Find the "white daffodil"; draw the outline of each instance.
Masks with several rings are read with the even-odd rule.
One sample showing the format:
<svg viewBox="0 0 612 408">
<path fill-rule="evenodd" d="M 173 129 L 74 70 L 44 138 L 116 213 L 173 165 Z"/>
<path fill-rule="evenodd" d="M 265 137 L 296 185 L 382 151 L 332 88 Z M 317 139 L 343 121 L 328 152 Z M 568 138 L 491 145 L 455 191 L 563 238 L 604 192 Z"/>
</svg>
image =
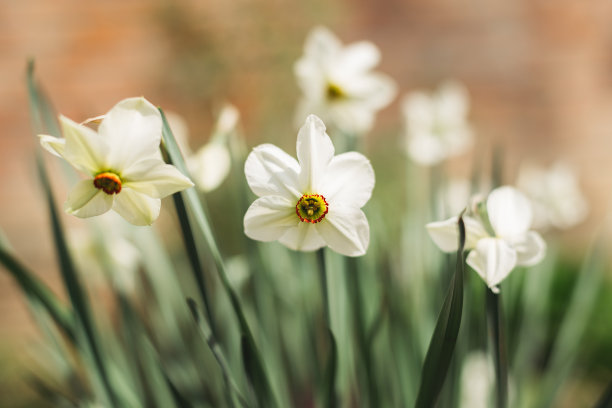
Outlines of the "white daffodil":
<svg viewBox="0 0 612 408">
<path fill-rule="evenodd" d="M 190 148 L 188 141 L 189 137 L 187 127 L 183 119 L 176 114 L 170 113 L 165 114 L 185 159 L 189 171 L 198 189 L 204 192 L 209 192 L 216 189 L 228 176 L 231 166 L 231 156 L 227 144 L 228 137 L 235 131 L 239 118 L 239 112 L 234 106 L 229 104 L 224 107 L 219 115 L 211 140 L 202 146 L 194 154 Z"/>
<path fill-rule="evenodd" d="M 466 229 L 466 239 L 465 250 L 470 252 L 467 258 L 467 262 L 481 277 L 493 292 L 498 293 L 498 286 L 516 266 L 529 266 L 534 265 L 541 261 L 545 255 L 546 245 L 541 236 L 536 232 L 529 230 L 532 222 L 532 213 L 530 201 L 520 192 L 513 187 L 505 186 L 493 190 L 489 195 L 486 201 L 486 212 L 480 211 L 463 217 Z M 448 220 L 430 223 L 426 226 L 430 236 L 436 245 L 445 252 L 452 252 L 458 249 L 458 217 L 453 217 Z"/>
<path fill-rule="evenodd" d="M 272 144 L 264 144 L 254 148 L 247 158 L 245 165 L 245 174 L 250 188 L 259 198 L 251 204 L 244 218 L 244 227 L 246 235 L 253 239 L 263 241 L 277 241 L 294 250 L 312 251 L 327 245 L 335 251 L 348 256 L 359 256 L 365 254 L 369 243 L 369 225 L 365 215 L 360 208 L 369 200 L 375 182 L 373 169 L 368 159 L 358 152 L 349 152 L 334 156 L 335 151 L 322 120 L 311 114 L 299 131 L 296 146 L 298 161 Z"/>
<path fill-rule="evenodd" d="M 298 106 L 296 117 L 299 124 L 308 114 L 314 113 L 319 116 L 327 123 L 334 126 L 351 135 L 360 135 L 372 129 L 376 112 L 385 107 L 393 100 L 396 94 L 396 85 L 388 76 L 370 71 L 380 62 L 380 52 L 374 44 L 363 41 L 344 46 L 332 32 L 323 27 L 316 27 L 311 31 L 306 39 L 303 56 L 295 63 L 294 71 L 299 85 L 304 95 Z"/>
<path fill-rule="evenodd" d="M 79 182 L 70 192 L 65 205 L 66 212 L 82 218 L 96 216 L 113 209 L 129 222 L 135 225 L 150 225 L 156 220 L 160 212 L 161 198 L 190 187 L 194 184 L 173 166 L 164 163 L 159 152 L 162 129 L 161 115 L 156 107 L 143 98 L 139 97 L 122 100 L 103 117 L 97 131 L 62 116 L 59 119 L 64 139 L 46 135 L 40 136 L 42 146 L 52 153 L 63 158 L 79 171 L 89 177 Z"/>
<path fill-rule="evenodd" d="M 434 165 L 450 157 L 461 154 L 468 150 L 473 144 L 473 132 L 467 120 L 469 105 L 468 93 L 464 86 L 454 81 L 449 81 L 442 84 L 437 92 L 430 94 L 419 91 L 408 94 L 403 100 L 402 107 L 406 130 L 406 150 L 410 158 L 419 164 L 427 166 Z"/>
<path fill-rule="evenodd" d="M 557 162 L 548 169 L 532 165 L 522 165 L 516 185 L 532 200 L 534 207 L 534 228 L 544 230 L 552 227 L 560 229 L 571 228 L 584 220 L 588 213 L 588 203 L 580 189 L 577 176 L 570 166 L 561 162 Z"/>
</svg>

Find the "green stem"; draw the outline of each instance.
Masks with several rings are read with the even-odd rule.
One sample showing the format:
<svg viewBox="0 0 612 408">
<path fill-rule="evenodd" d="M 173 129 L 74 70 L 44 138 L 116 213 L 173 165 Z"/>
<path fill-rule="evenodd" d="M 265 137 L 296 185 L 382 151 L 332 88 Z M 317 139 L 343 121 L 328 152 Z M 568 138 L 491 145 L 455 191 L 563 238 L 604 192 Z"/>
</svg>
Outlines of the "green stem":
<svg viewBox="0 0 612 408">
<path fill-rule="evenodd" d="M 507 354 L 503 324 L 503 315 L 501 305 L 501 299 L 499 294 L 495 294 L 491 290 L 487 288 L 486 293 L 486 306 L 488 331 L 494 359 L 496 383 L 496 406 L 499 408 L 506 408 L 508 400 L 508 369 Z"/>
</svg>

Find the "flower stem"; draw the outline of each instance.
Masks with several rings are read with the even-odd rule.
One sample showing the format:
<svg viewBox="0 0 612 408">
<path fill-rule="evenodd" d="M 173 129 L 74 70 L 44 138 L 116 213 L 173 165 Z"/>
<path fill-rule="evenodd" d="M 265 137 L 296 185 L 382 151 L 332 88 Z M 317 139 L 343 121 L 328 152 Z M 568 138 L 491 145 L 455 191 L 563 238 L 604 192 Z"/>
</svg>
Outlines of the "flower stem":
<svg viewBox="0 0 612 408">
<path fill-rule="evenodd" d="M 327 279 L 327 275 L 325 257 L 324 248 L 322 248 L 317 251 L 317 260 L 320 280 L 321 290 L 322 295 L 323 307 L 324 321 L 327 328 L 331 329 L 330 311 L 329 304 L 328 286 Z"/>
<path fill-rule="evenodd" d="M 487 321 L 489 337 L 494 359 L 496 383 L 496 408 L 506 408 L 508 397 L 508 369 L 507 354 L 503 324 L 503 314 L 500 303 L 501 299 L 499 294 L 495 294 L 491 290 L 487 288 L 486 293 L 486 301 Z"/>
</svg>

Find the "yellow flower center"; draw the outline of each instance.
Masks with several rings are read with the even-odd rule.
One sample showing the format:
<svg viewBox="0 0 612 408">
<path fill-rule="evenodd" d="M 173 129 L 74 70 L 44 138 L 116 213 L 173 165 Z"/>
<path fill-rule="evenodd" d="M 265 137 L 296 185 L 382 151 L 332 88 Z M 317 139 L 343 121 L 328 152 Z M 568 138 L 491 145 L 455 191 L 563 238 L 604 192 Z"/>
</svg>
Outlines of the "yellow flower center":
<svg viewBox="0 0 612 408">
<path fill-rule="evenodd" d="M 345 97 L 345 93 L 343 91 L 339 86 L 332 83 L 329 83 L 326 91 L 327 99 L 332 101 L 337 100 L 338 100 Z"/>
<path fill-rule="evenodd" d="M 322 195 L 316 194 L 304 194 L 298 201 L 296 205 L 296 213 L 302 222 L 313 223 L 318 223 L 325 217 L 328 212 L 328 204 L 326 200 Z"/>
<path fill-rule="evenodd" d="M 104 191 L 105 193 L 110 195 L 119 193 L 122 187 L 121 183 L 121 179 L 115 173 L 109 172 L 103 172 L 98 174 L 94 178 L 93 183 L 96 188 Z"/>
</svg>

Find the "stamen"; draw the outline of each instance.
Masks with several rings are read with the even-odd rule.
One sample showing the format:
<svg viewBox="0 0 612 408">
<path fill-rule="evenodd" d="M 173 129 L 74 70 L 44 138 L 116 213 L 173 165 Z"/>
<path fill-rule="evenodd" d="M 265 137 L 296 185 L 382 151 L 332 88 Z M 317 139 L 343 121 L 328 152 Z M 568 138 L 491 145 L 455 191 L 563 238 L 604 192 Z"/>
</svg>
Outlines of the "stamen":
<svg viewBox="0 0 612 408">
<path fill-rule="evenodd" d="M 329 83 L 327 87 L 326 95 L 327 93 L 327 99 L 332 100 L 337 100 L 342 98 L 346 96 L 345 95 L 342 89 L 338 86 L 332 83 Z"/>
<path fill-rule="evenodd" d="M 95 187 L 104 191 L 105 193 L 110 195 L 119 193 L 122 187 L 120 178 L 115 173 L 109 172 L 104 172 L 95 176 L 93 183 Z"/>
<path fill-rule="evenodd" d="M 317 194 L 304 194 L 298 201 L 296 205 L 296 213 L 302 222 L 313 223 L 318 223 L 325 217 L 328 212 L 328 204 L 324 196 Z"/>
</svg>

